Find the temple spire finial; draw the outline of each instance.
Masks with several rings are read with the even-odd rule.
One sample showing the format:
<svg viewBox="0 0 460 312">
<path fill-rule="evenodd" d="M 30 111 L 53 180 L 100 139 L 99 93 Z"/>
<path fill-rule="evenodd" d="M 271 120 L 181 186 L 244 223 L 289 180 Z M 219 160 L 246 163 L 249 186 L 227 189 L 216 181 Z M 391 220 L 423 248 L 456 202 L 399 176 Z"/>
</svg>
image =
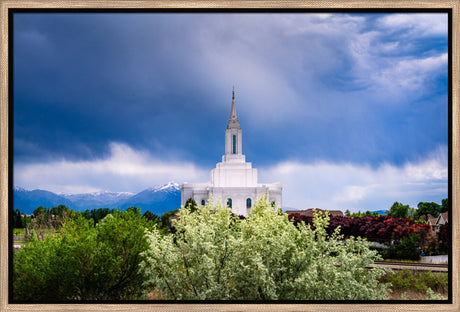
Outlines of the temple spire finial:
<svg viewBox="0 0 460 312">
<path fill-rule="evenodd" d="M 232 99 L 231 112 L 228 126 L 226 127 L 229 128 L 240 128 L 240 124 L 239 126 L 237 115 L 236 113 L 235 100 L 234 91 L 234 87 L 233 85 L 232 95 Z"/>
</svg>

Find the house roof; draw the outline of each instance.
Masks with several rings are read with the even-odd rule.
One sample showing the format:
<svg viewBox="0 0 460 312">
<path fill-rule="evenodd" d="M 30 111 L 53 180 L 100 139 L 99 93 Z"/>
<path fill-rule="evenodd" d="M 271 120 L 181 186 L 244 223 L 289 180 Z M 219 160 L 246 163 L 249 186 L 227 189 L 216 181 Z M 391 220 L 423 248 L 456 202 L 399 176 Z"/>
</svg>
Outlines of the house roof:
<svg viewBox="0 0 460 312">
<path fill-rule="evenodd" d="M 330 210 L 328 211 L 331 216 L 342 216 L 344 215 L 342 211 L 338 210 Z"/>
<path fill-rule="evenodd" d="M 448 222 L 448 212 L 443 212 L 442 214 L 441 212 L 438 218 L 437 221 L 438 224 L 446 224 L 444 223 Z"/>
<path fill-rule="evenodd" d="M 343 212 L 339 210 L 325 210 L 317 208 L 308 208 L 310 209 L 302 210 L 292 210 L 284 211 L 288 214 L 292 214 L 296 213 L 302 215 L 302 216 L 313 217 L 314 213 L 314 211 L 319 212 L 328 212 L 330 216 L 343 216 Z"/>
<path fill-rule="evenodd" d="M 434 217 L 430 214 L 428 214 L 428 218 L 427 222 L 431 225 L 436 225 L 437 223 L 438 218 Z"/>
</svg>

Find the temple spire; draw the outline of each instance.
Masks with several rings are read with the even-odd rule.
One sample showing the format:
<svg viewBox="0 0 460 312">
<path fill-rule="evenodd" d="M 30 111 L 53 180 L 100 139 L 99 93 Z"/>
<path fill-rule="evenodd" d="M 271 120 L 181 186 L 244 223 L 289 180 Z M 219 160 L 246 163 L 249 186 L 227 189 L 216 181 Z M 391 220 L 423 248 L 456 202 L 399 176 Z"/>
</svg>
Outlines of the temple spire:
<svg viewBox="0 0 460 312">
<path fill-rule="evenodd" d="M 240 129 L 240 127 L 237 116 L 236 112 L 235 101 L 235 95 L 234 88 L 233 86 L 232 97 L 231 114 L 227 128 L 230 129 Z"/>
</svg>

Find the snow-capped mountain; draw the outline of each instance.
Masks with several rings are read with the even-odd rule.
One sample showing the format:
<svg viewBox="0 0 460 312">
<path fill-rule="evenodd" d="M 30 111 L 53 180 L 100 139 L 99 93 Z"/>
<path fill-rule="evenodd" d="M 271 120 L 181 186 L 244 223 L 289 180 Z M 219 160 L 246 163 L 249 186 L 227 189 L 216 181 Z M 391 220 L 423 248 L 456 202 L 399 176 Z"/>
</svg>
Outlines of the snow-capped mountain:
<svg viewBox="0 0 460 312">
<path fill-rule="evenodd" d="M 150 188 L 144 190 L 117 204 L 123 209 L 125 209 L 131 206 L 140 207 L 143 211 L 148 210 L 157 215 L 162 215 L 164 212 L 180 208 L 180 203 L 181 197 L 179 184 L 172 182 L 161 186 L 157 186 Z"/>
<path fill-rule="evenodd" d="M 61 196 L 49 191 L 43 190 L 27 190 L 16 186 L 13 190 L 13 201 L 14 209 L 18 208 L 22 212 L 27 214 L 31 214 L 37 207 L 41 206 L 48 207 L 57 206 L 61 204 L 65 205 L 69 207 L 73 204 L 71 201 Z"/>
<path fill-rule="evenodd" d="M 83 210 L 89 209 L 90 210 L 95 208 L 95 206 L 102 207 L 111 206 L 119 202 L 127 199 L 136 194 L 135 193 L 125 192 L 116 192 L 103 191 L 99 192 L 88 193 L 78 194 L 59 194 L 63 197 L 78 205 L 79 208 Z"/>
<path fill-rule="evenodd" d="M 155 186 L 145 190 L 156 191 L 164 191 L 162 190 L 169 191 L 176 191 L 180 190 L 180 185 L 177 183 L 173 181 L 172 181 L 168 183 L 167 184 Z"/>
<path fill-rule="evenodd" d="M 76 194 L 57 194 L 44 190 L 26 190 L 20 187 L 13 188 L 13 203 L 14 209 L 19 209 L 22 213 L 31 214 L 38 206 L 51 207 L 63 204 L 74 210 L 79 211 L 89 210 L 99 208 L 120 208 L 123 210 L 131 206 L 141 207 L 143 213 L 148 210 L 160 217 L 164 212 L 180 208 L 180 185 L 174 181 L 169 183 L 148 188 L 138 193 L 120 192 L 112 192 L 106 191 L 90 193 Z"/>
</svg>

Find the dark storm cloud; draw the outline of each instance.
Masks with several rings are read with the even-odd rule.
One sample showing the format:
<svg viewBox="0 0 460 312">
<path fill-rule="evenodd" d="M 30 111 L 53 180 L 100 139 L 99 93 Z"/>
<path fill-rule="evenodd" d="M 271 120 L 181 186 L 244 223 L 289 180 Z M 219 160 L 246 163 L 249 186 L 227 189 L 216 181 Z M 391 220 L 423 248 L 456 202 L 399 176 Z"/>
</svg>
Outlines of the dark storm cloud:
<svg viewBox="0 0 460 312">
<path fill-rule="evenodd" d="M 189 22 L 177 16 L 176 23 L 164 23 L 165 16 L 153 17 L 142 14 L 121 15 L 98 14 L 16 14 L 15 18 L 14 57 L 15 137 L 38 144 L 43 151 L 37 157 L 85 158 L 102 156 L 108 150 L 107 141 L 128 142 L 134 146 L 146 146 L 155 150 L 159 146 L 166 145 L 173 140 L 181 149 L 188 150 L 188 141 L 181 133 L 192 125 L 184 121 L 197 119 L 196 114 L 200 113 L 200 120 L 211 120 L 201 106 L 204 99 L 196 87 L 192 68 L 198 65 L 188 61 L 197 52 L 192 38 L 183 35 Z M 26 145 L 18 145 L 14 155 L 20 159 L 30 157 L 31 151 L 26 150 Z M 206 132 L 206 122 L 201 133 Z"/>
<path fill-rule="evenodd" d="M 15 150 L 17 160 L 26 160 L 35 157 L 77 159 L 89 159 L 108 155 L 110 142 L 126 143 L 136 148 L 148 148 L 154 155 L 164 153 L 203 164 L 212 164 L 221 152 L 221 142 L 229 109 L 231 85 L 237 84 L 237 103 L 241 121 L 250 135 L 244 138 L 253 157 L 263 164 L 277 160 L 269 150 L 276 146 L 280 157 L 358 161 L 367 161 L 376 165 L 383 161 L 401 163 L 409 156 L 391 141 L 400 127 L 416 134 L 418 122 L 395 123 L 405 115 L 414 118 L 443 120 L 447 110 L 446 104 L 433 115 L 432 107 L 418 106 L 426 92 L 446 94 L 446 79 L 433 71 L 436 65 L 429 66 L 429 60 L 445 52 L 445 36 L 434 21 L 431 28 L 420 26 L 425 17 L 346 15 L 308 15 L 156 14 L 53 14 L 15 14 L 15 62 L 14 66 L 15 90 L 15 137 L 23 141 Z M 440 143 L 438 135 L 429 137 L 423 144 L 413 144 L 413 139 L 405 136 L 398 137 L 402 146 L 410 146 L 414 154 L 437 148 Z M 397 67 L 416 67 L 428 63 L 418 71 L 400 72 Z M 41 151 L 26 149 L 38 145 Z M 379 138 L 383 132 L 392 139 Z M 432 81 L 429 77 L 440 77 L 440 81 Z M 358 146 L 369 146 L 366 151 Z M 305 154 L 303 149 L 315 152 Z M 356 146 L 358 137 L 363 141 Z"/>
<path fill-rule="evenodd" d="M 380 192 L 386 201 L 400 200 L 398 189 L 415 181 L 425 186 L 410 190 L 413 201 L 437 183 L 445 183 L 447 162 L 446 154 L 447 142 L 447 19 L 445 14 L 124 14 L 32 14 L 14 14 L 14 145 L 15 177 L 19 185 L 69 191 L 103 189 L 137 191 L 144 186 L 165 183 L 172 179 L 202 183 L 224 152 L 224 133 L 230 110 L 232 85 L 235 85 L 238 117 L 243 130 L 243 152 L 254 165 L 280 178 L 287 193 L 287 203 L 305 201 L 299 188 L 329 190 L 335 175 L 343 177 L 343 183 L 320 200 L 335 199 L 330 206 L 371 201 Z M 388 181 L 389 186 L 378 186 L 379 180 Z M 433 196 L 443 192 L 436 189 Z M 324 177 L 317 177 L 323 169 Z M 420 175 L 426 169 L 430 174 Z"/>
</svg>

